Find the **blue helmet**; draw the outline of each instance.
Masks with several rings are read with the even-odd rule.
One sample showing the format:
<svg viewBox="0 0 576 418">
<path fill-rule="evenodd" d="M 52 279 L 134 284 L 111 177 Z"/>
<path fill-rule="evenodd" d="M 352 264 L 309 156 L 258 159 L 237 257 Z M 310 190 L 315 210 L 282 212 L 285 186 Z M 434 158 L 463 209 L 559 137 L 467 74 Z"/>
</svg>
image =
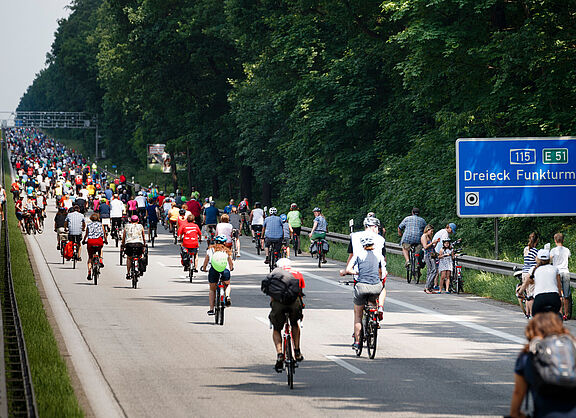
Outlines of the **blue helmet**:
<svg viewBox="0 0 576 418">
<path fill-rule="evenodd" d="M 282 214 L 281 213 L 280 218 L 282 222 L 286 222 L 287 220 L 287 216 L 286 214 Z"/>
</svg>

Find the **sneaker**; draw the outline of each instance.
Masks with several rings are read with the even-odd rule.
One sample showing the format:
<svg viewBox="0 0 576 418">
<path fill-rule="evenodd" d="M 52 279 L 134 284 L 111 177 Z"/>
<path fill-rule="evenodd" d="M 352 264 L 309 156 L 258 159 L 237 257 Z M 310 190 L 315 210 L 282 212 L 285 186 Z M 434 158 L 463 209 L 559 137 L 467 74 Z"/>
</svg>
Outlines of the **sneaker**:
<svg viewBox="0 0 576 418">
<path fill-rule="evenodd" d="M 359 349 L 359 343 L 355 342 L 352 345 L 352 349 L 356 351 L 360 350 Z"/>
<path fill-rule="evenodd" d="M 198 273 L 198 269 L 196 267 L 195 269 L 194 267 L 193 272 Z"/>
<path fill-rule="evenodd" d="M 131 280 L 130 276 L 128 273 L 126 276 L 126 280 Z"/>
<path fill-rule="evenodd" d="M 209 310 L 208 312 L 207 310 L 207 315 L 211 316 L 215 315 L 214 310 Z"/>
<path fill-rule="evenodd" d="M 328 263 L 327 262 L 326 258 L 323 258 L 322 263 L 324 264 Z"/>
<path fill-rule="evenodd" d="M 294 352 L 294 357 L 297 362 L 302 362 L 304 359 L 303 355 L 302 355 L 300 350 L 299 349 L 295 349 Z"/>
<path fill-rule="evenodd" d="M 284 360 L 284 354 L 282 353 L 280 353 L 277 355 L 277 359 L 274 367 L 276 372 L 280 374 L 283 370 Z"/>
<path fill-rule="evenodd" d="M 405 267 L 409 267 L 410 263 L 409 261 L 405 261 Z"/>
<path fill-rule="evenodd" d="M 252 243 L 255 243 L 255 239 L 253 237 L 252 239 Z"/>
<path fill-rule="evenodd" d="M 265 264 L 269 264 L 270 262 L 270 261 L 267 257 L 264 261 Z"/>
<path fill-rule="evenodd" d="M 231 301 L 230 297 L 226 297 L 225 300 L 225 304 L 227 307 L 231 306 Z"/>
<path fill-rule="evenodd" d="M 100 259 L 100 267 L 103 268 L 104 268 L 104 266 L 103 259 Z"/>
<path fill-rule="evenodd" d="M 237 255 L 237 259 L 238 258 L 241 256 L 239 252 Z"/>
<path fill-rule="evenodd" d="M 298 254 L 302 254 L 302 250 L 298 249 Z"/>
<path fill-rule="evenodd" d="M 568 319 L 567 315 L 563 315 L 563 321 L 567 321 Z"/>
<path fill-rule="evenodd" d="M 92 280 L 92 279 L 90 271 L 87 276 L 87 280 L 90 280 L 88 281 Z"/>
<path fill-rule="evenodd" d="M 185 266 L 184 267 L 184 271 L 189 271 L 190 269 L 191 268 L 187 265 Z"/>
<path fill-rule="evenodd" d="M 436 286 L 432 289 L 438 291 L 440 290 L 439 286 Z"/>
<path fill-rule="evenodd" d="M 60 248 L 60 244 L 57 244 L 57 249 L 59 252 Z"/>
</svg>

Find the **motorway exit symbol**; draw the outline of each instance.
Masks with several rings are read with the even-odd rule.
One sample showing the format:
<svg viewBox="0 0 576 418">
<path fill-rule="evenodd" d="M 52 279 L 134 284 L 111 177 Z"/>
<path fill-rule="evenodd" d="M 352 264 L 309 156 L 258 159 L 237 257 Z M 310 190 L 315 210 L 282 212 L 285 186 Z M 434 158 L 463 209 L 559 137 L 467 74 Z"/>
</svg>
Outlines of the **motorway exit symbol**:
<svg viewBox="0 0 576 418">
<path fill-rule="evenodd" d="M 459 217 L 553 216 L 567 216 L 576 215 L 576 137 L 556 137 L 554 138 L 461 138 L 456 141 L 456 159 L 457 209 Z"/>
</svg>

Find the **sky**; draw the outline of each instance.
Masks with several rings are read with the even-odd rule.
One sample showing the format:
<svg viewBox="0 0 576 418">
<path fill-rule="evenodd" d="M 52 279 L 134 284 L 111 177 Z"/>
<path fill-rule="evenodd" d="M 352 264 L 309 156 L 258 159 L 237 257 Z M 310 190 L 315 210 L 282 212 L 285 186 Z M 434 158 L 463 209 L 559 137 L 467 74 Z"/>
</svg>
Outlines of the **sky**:
<svg viewBox="0 0 576 418">
<path fill-rule="evenodd" d="M 72 0 L 0 0 L 0 112 L 10 112 L 15 110 L 19 103 L 20 99 L 41 69 L 45 68 L 46 55 L 50 50 L 58 24 L 57 20 L 69 16 L 69 10 L 65 7 L 70 4 Z M 0 119 L 6 119 L 8 115 L 0 113 Z"/>
</svg>

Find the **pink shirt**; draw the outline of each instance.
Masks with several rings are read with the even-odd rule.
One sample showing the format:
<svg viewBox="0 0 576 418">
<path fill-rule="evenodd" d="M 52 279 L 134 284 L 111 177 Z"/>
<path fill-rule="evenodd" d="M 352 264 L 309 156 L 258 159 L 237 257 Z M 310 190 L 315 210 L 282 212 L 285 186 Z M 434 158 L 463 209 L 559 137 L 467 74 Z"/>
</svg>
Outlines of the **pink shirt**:
<svg viewBox="0 0 576 418">
<path fill-rule="evenodd" d="M 129 200 L 127 203 L 128 209 L 129 210 L 133 211 L 138 209 L 138 205 L 137 201 L 133 200 Z"/>
</svg>

